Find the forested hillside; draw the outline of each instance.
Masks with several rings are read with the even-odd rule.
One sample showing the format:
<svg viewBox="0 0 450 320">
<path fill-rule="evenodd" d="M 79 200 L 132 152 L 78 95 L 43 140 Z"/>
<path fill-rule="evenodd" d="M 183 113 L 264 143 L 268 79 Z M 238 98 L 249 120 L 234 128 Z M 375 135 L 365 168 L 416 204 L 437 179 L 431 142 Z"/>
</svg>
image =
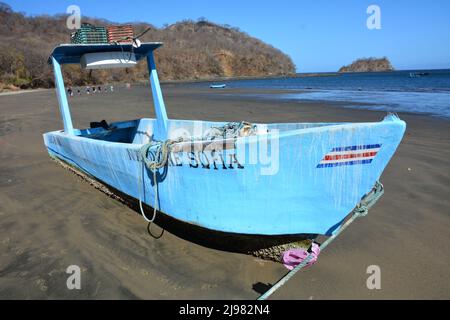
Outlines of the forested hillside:
<svg viewBox="0 0 450 320">
<path fill-rule="evenodd" d="M 156 60 L 161 80 L 177 80 L 200 79 L 221 77 L 285 75 L 295 73 L 295 67 L 291 59 L 279 50 L 231 26 L 215 24 L 204 19 L 197 21 L 188 20 L 158 28 L 146 23 L 133 24 L 136 35 L 150 27 L 149 31 L 140 40 L 145 41 L 162 41 L 165 45 L 156 52 Z M 21 13 L 15 12 L 5 3 L 0 3 L 0 89 L 50 87 L 54 86 L 51 68 L 47 64 L 47 58 L 51 51 L 57 44 L 70 42 L 70 31 L 66 26 L 66 15 L 29 17 Z M 65 82 L 70 85 L 78 85 L 122 81 L 140 81 L 148 79 L 145 63 L 140 63 L 137 68 L 122 70 L 95 70 L 91 72 L 82 70 L 77 66 L 64 66 Z M 103 26 L 115 23 L 108 21 L 83 17 L 81 21 Z"/>
</svg>

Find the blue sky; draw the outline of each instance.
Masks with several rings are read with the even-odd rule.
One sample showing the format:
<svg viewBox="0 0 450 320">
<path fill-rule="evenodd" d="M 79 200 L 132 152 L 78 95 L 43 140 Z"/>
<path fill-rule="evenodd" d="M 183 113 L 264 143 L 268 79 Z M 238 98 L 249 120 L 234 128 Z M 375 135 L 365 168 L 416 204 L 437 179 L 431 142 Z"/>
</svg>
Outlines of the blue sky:
<svg viewBox="0 0 450 320">
<path fill-rule="evenodd" d="M 30 15 L 64 13 L 68 5 L 75 4 L 81 8 L 82 15 L 103 18 L 116 22 L 126 22 L 141 21 L 150 23 L 158 27 L 185 19 L 195 19 L 205 17 L 211 21 L 234 26 L 280 49 L 291 56 L 299 72 L 321 72 L 334 71 L 360 57 L 379 56 L 387 56 L 397 69 L 450 68 L 450 0 L 444 0 L 305 0 L 279 0 L 275 1 L 261 0 L 230 0 L 222 1 L 200 0 L 136 0 L 132 1 L 96 0 L 61 0 L 57 1 L 47 0 L 0 0 L 10 4 L 15 11 L 20 11 Z M 366 27 L 367 7 L 372 4 L 378 5 L 381 10 L 381 30 L 370 30 Z"/>
</svg>

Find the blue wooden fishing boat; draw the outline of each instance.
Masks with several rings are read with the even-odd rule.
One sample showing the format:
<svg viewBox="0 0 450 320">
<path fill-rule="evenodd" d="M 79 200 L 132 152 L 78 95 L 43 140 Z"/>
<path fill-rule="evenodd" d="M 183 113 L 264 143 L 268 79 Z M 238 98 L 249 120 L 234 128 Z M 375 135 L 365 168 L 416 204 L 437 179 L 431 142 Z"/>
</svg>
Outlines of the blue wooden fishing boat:
<svg viewBox="0 0 450 320">
<path fill-rule="evenodd" d="M 49 59 L 55 74 L 57 96 L 64 129 L 43 134 L 45 145 L 51 156 L 139 204 L 139 210 L 149 222 L 161 215 L 194 230 L 198 228 L 226 234 L 253 236 L 331 235 L 337 231 L 349 214 L 373 188 L 399 145 L 405 131 L 406 124 L 395 115 L 387 115 L 381 122 L 359 123 L 272 123 L 268 124 L 232 123 L 168 119 L 156 69 L 153 53 L 162 43 L 143 43 L 137 48 L 130 45 L 91 44 L 61 45 L 54 49 Z M 73 127 L 61 69 L 62 64 L 81 64 L 86 68 L 109 68 L 132 65 L 143 58 L 147 60 L 156 119 L 146 118 L 100 125 L 79 129 Z"/>
</svg>

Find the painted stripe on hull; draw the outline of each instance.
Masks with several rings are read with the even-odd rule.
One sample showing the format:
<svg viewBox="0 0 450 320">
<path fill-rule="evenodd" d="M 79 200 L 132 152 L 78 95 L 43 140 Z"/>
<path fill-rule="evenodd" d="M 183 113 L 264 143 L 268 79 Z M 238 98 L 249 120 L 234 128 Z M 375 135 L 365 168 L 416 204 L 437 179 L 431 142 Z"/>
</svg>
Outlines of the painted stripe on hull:
<svg viewBox="0 0 450 320">
<path fill-rule="evenodd" d="M 326 154 L 327 156 L 342 155 L 352 154 L 363 153 L 373 152 L 377 152 L 381 149 L 379 148 L 375 148 L 371 149 L 361 149 L 350 151 L 346 151 L 330 152 Z"/>
<path fill-rule="evenodd" d="M 364 149 L 369 149 L 380 148 L 381 146 L 381 144 L 372 144 L 370 145 L 365 145 L 353 146 L 341 147 L 333 148 L 331 152 L 346 151 L 350 151 Z"/>
<path fill-rule="evenodd" d="M 324 168 L 340 166 L 348 165 L 367 164 L 371 163 L 373 159 L 367 159 L 365 160 L 360 160 L 344 162 L 330 163 L 325 163 L 317 165 L 317 168 Z"/>
<path fill-rule="evenodd" d="M 341 166 L 348 165 L 367 164 L 371 163 L 377 154 L 381 147 L 381 144 L 369 144 L 367 145 L 358 145 L 342 147 L 336 147 L 326 154 L 316 167 L 317 168 L 325 168 Z"/>
<path fill-rule="evenodd" d="M 363 158 L 373 157 L 378 153 L 376 152 L 367 152 L 365 153 L 357 153 L 351 154 L 333 155 L 326 155 L 324 159 L 325 161 L 334 160 L 346 159 Z"/>
</svg>

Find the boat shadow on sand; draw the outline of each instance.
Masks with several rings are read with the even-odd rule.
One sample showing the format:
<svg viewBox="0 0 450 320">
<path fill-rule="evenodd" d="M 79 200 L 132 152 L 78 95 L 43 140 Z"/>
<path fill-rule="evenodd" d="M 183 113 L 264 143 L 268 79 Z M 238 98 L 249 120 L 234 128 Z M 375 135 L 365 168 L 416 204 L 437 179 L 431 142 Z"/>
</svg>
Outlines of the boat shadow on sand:
<svg viewBox="0 0 450 320">
<path fill-rule="evenodd" d="M 295 247 L 309 247 L 317 235 L 285 235 L 281 236 L 255 235 L 222 232 L 205 228 L 201 226 L 184 222 L 157 211 L 156 217 L 154 223 L 164 230 L 182 239 L 208 248 L 231 252 L 249 254 L 265 259 L 277 261 L 281 261 L 281 254 L 287 249 Z M 52 157 L 57 163 L 89 183 L 97 189 L 114 199 L 119 201 L 127 206 L 140 215 L 141 213 L 138 199 L 132 197 L 103 182 L 56 158 Z M 148 232 L 153 238 L 158 239 L 162 236 L 162 232 L 155 235 L 151 228 L 151 222 L 147 227 Z M 148 213 L 148 217 L 154 212 L 152 207 L 142 203 L 144 211 Z M 164 177 L 157 177 L 158 180 Z"/>
</svg>

